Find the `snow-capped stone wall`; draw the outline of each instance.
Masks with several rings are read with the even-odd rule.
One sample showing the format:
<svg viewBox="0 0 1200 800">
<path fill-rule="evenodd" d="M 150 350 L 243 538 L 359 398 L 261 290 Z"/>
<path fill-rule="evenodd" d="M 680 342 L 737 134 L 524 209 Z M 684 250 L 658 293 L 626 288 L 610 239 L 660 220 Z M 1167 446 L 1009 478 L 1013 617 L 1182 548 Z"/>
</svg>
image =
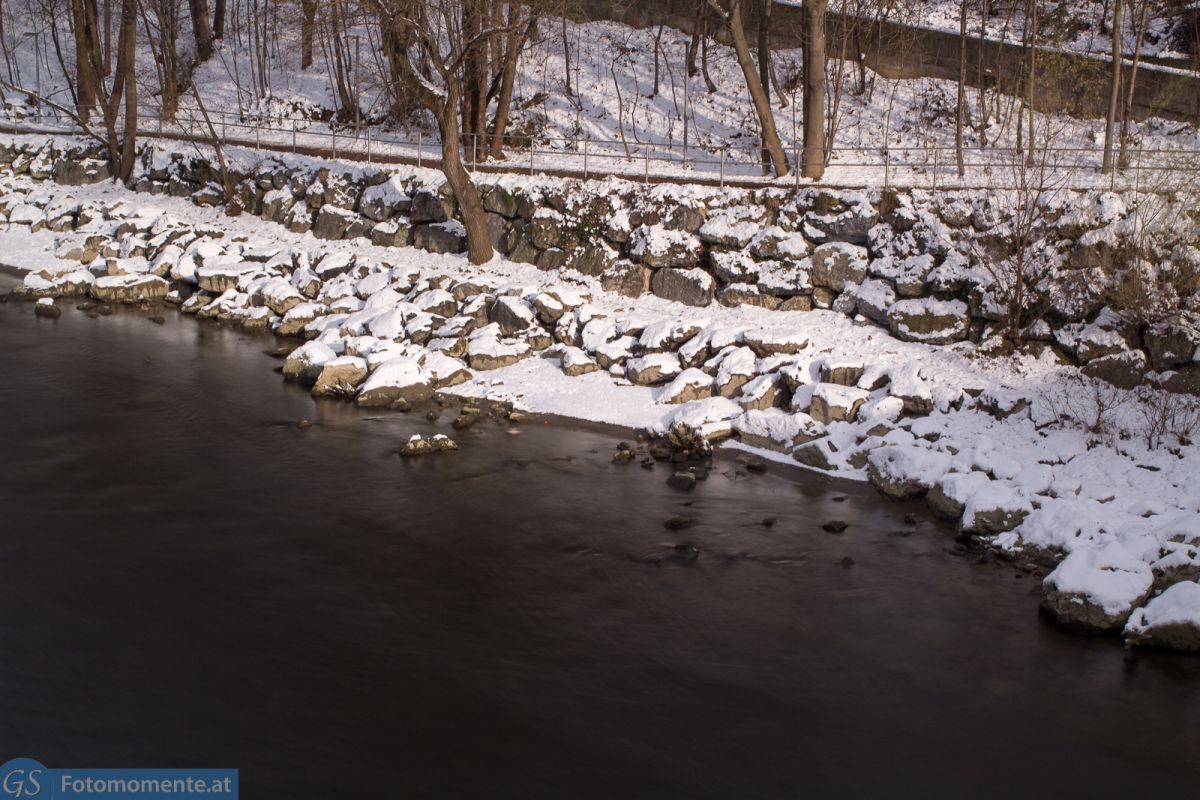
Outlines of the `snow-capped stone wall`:
<svg viewBox="0 0 1200 800">
<path fill-rule="evenodd" d="M 716 303 L 795 311 L 823 308 L 874 321 L 899 339 L 938 345 L 997 342 L 1010 314 L 1015 256 L 1010 223 L 1018 201 L 983 192 L 843 191 L 819 188 L 744 190 L 503 176 L 480 186 L 495 250 L 512 260 L 599 277 L 605 288 L 633 296 L 649 293 L 697 307 Z M 1128 387 L 1152 374 L 1173 390 L 1200 392 L 1200 244 L 1185 238 L 1147 237 L 1145 222 L 1117 194 L 1057 193 L 1043 211 L 1044 226 L 1031 250 L 1038 251 L 1037 279 L 1025 287 L 1023 334 L 1034 349 L 1082 366 L 1088 374 Z M 320 239 L 367 239 L 379 246 L 416 246 L 435 253 L 463 252 L 466 237 L 452 196 L 435 171 L 262 157 L 234 159 L 236 188 L 248 213 Z M 68 184 L 94 183 L 109 177 L 103 154 L 94 146 L 44 139 L 27 139 L 0 146 L 0 169 Z M 199 205 L 219 205 L 223 198 L 215 166 L 197 155 L 173 153 L 153 144 L 144 147 L 131 187 L 138 191 L 190 198 Z M 1149 301 L 1145 283 L 1170 285 L 1170 314 L 1149 315 L 1135 305 Z M 10 222 L 39 226 L 38 210 L 15 207 L 2 209 Z M 1132 290 L 1130 277 L 1143 276 Z"/>
</svg>

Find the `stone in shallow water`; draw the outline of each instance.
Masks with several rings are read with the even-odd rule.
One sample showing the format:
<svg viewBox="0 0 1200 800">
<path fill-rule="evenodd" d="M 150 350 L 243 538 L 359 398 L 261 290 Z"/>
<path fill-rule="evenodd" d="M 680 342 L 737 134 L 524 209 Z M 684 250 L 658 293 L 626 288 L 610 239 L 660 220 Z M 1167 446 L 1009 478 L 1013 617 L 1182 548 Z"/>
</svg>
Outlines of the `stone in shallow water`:
<svg viewBox="0 0 1200 800">
<path fill-rule="evenodd" d="M 455 441 L 444 435 L 439 434 L 426 438 L 418 434 L 413 436 L 402 446 L 400 454 L 405 457 L 409 457 L 455 450 L 459 449 Z"/>
</svg>

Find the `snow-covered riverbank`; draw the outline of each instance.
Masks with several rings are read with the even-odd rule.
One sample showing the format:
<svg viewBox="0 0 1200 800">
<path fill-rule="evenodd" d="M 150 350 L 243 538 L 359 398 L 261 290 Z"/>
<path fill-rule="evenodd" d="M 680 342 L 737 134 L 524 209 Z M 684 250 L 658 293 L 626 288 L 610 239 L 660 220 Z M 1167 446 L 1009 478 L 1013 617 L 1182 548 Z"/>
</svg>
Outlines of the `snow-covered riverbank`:
<svg viewBox="0 0 1200 800">
<path fill-rule="evenodd" d="M 1136 395 L 1083 378 L 1046 349 L 1040 357 L 991 358 L 968 341 L 944 347 L 897 340 L 869 320 L 832 311 L 771 311 L 751 306 L 693 308 L 646 295 L 635 300 L 604 291 L 595 278 L 504 261 L 473 268 L 462 257 L 369 245 L 363 240 L 326 242 L 166 196 L 150 199 L 106 184 L 76 189 L 10 177 L 0 201 L 7 221 L 0 236 L 0 262 L 29 272 L 22 292 L 29 297 L 89 294 L 98 301 L 168 301 L 196 315 L 308 339 L 285 363 L 285 373 L 321 392 L 380 407 L 416 404 L 437 391 L 513 402 L 515 407 L 663 432 L 679 422 L 805 466 L 871 482 L 896 497 L 926 495 L 937 512 L 961 519 L 962 532 L 1022 558 L 1063 560 L 1046 580 L 1045 605 L 1063 623 L 1092 632 L 1122 630 L 1139 643 L 1200 647 L 1200 603 L 1193 588 L 1200 573 L 1200 450 L 1187 436 L 1189 399 L 1152 390 Z"/>
</svg>

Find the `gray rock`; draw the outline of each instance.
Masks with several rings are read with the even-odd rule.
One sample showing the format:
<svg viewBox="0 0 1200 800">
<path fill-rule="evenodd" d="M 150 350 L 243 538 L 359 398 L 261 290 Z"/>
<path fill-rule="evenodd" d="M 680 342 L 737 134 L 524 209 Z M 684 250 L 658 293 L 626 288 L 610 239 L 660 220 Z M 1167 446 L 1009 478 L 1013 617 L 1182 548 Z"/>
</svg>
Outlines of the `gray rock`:
<svg viewBox="0 0 1200 800">
<path fill-rule="evenodd" d="M 692 306 L 701 307 L 711 304 L 714 298 L 716 285 L 714 280 L 710 274 L 700 269 L 690 269 L 690 270 L 667 268 L 656 270 L 651 278 L 651 288 L 654 294 L 660 297 Z"/>
<path fill-rule="evenodd" d="M 867 254 L 864 248 L 839 242 L 817 246 L 812 253 L 811 259 L 812 265 L 810 276 L 813 285 L 842 292 L 849 286 L 860 284 L 865 280 L 867 272 Z"/>
<path fill-rule="evenodd" d="M 435 191 L 424 189 L 417 191 L 412 198 L 410 212 L 410 219 L 416 224 L 445 222 L 453 218 L 455 210 L 454 198 L 446 186 L 443 190 Z"/>
<path fill-rule="evenodd" d="M 441 223 L 439 224 L 417 224 L 412 229 L 412 238 L 413 246 L 435 253 L 447 254 L 454 253 L 463 253 L 466 249 L 466 234 L 462 226 L 455 223 Z"/>
</svg>

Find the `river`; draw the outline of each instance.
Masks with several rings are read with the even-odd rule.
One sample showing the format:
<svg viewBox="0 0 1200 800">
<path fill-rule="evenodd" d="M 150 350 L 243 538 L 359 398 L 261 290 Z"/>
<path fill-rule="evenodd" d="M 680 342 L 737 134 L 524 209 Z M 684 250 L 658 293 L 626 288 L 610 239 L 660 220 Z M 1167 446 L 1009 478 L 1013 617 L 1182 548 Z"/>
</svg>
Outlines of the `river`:
<svg viewBox="0 0 1200 800">
<path fill-rule="evenodd" d="M 1193 791 L 1200 776 L 1200 658 L 1123 652 L 1119 642 L 1068 636 L 1037 617 L 1039 579 L 955 551 L 951 530 L 916 506 L 884 501 L 873 489 L 772 464 L 765 475 L 750 474 L 728 454 L 690 495 L 665 486 L 667 471 L 610 462 L 620 431 L 535 417 L 515 430 L 485 420 L 461 435 L 418 414 L 372 415 L 283 383 L 266 353 L 276 342 L 167 312 L 163 326 L 130 309 L 92 320 L 65 303 L 61 320 L 37 319 L 28 303 L 0 304 L 0 754 L 33 757 L 52 767 L 155 766 L 237 767 L 246 797 L 781 798 L 837 796 L 1106 796 Z M 407 461 L 395 453 L 410 433 L 454 432 L 461 450 Z M 662 522 L 681 513 L 697 519 L 694 527 L 672 532 Z M 840 536 L 820 529 L 835 517 L 850 524 Z M 677 556 L 677 543 L 699 548 L 695 560 Z"/>
</svg>

